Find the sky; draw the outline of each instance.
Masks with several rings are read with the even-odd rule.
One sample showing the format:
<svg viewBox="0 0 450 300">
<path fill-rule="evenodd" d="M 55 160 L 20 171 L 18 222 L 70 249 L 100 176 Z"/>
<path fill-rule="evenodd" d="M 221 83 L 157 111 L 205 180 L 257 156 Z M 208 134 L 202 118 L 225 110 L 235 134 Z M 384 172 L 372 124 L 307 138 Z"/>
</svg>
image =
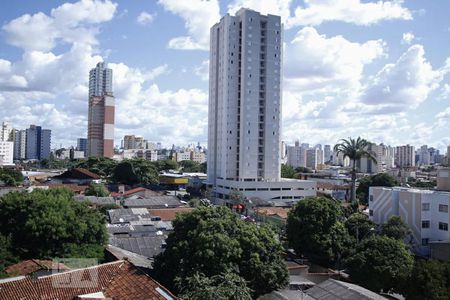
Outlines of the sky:
<svg viewBox="0 0 450 300">
<path fill-rule="evenodd" d="M 0 1 L 0 121 L 9 121 L 15 128 L 23 129 L 34 123 L 52 130 L 52 147 L 76 145 L 76 139 L 87 135 L 88 73 L 99 61 L 106 61 L 113 70 L 113 90 L 116 100 L 115 144 L 119 145 L 124 134 L 143 135 L 147 140 L 167 145 L 207 144 L 209 28 L 227 13 L 234 14 L 241 6 L 267 14 L 280 15 L 284 26 L 282 108 L 282 139 L 288 143 L 333 144 L 343 138 L 360 136 L 373 142 L 394 145 L 411 144 L 417 146 L 425 144 L 444 150 L 450 143 L 450 73 L 450 0 L 369 1 L 365 0 L 233 0 L 229 1 L 203 0 L 116 1 L 110 0 L 42 1 Z"/>
</svg>

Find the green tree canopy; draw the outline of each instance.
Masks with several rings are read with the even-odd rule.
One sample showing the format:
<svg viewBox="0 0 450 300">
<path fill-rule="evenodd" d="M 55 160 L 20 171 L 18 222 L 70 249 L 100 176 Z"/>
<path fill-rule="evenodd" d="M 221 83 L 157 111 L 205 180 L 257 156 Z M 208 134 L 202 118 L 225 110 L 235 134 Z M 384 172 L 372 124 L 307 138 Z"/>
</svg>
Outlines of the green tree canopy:
<svg viewBox="0 0 450 300">
<path fill-rule="evenodd" d="M 134 173 L 136 174 L 137 179 L 140 184 L 155 184 L 159 182 L 158 174 L 158 170 L 154 163 L 150 161 L 141 159 L 134 159 L 129 161 L 132 165 Z"/>
<path fill-rule="evenodd" d="M 350 159 L 351 163 L 352 186 L 351 197 L 351 202 L 356 202 L 356 176 L 357 170 L 356 165 L 356 161 L 364 157 L 372 161 L 377 162 L 372 152 L 368 149 L 372 143 L 362 138 L 358 137 L 356 140 L 351 138 L 347 139 L 342 139 L 339 143 L 334 146 L 334 150 L 338 155 L 342 154 L 344 158 L 347 157 Z"/>
<path fill-rule="evenodd" d="M 398 216 L 392 216 L 391 218 L 386 221 L 386 223 L 382 224 L 382 228 L 381 232 L 382 234 L 392 238 L 400 240 L 404 240 L 409 233 L 410 233 L 410 229 L 408 225 Z"/>
<path fill-rule="evenodd" d="M 85 194 L 87 196 L 88 196 L 107 197 L 110 193 L 104 184 L 91 182 L 88 188 L 86 189 Z"/>
<path fill-rule="evenodd" d="M 367 215 L 360 213 L 355 213 L 350 215 L 348 219 L 345 221 L 345 225 L 350 235 L 355 238 L 357 242 L 361 241 L 363 239 L 368 237 L 376 232 L 376 224 L 369 219 Z"/>
<path fill-rule="evenodd" d="M 115 182 L 129 185 L 133 185 L 139 183 L 139 179 L 134 170 L 131 162 L 127 160 L 125 160 L 121 162 L 114 168 L 111 179 Z"/>
<path fill-rule="evenodd" d="M 11 237 L 11 247 L 15 250 L 14 254 L 24 259 L 35 258 L 70 257 L 94 257 L 101 258 L 107 238 L 105 223 L 105 218 L 95 210 L 89 208 L 86 203 L 77 202 L 72 200 L 73 193 L 66 189 L 58 189 L 44 190 L 36 189 L 32 193 L 20 192 L 9 193 L 0 198 L 0 234 Z"/>
<path fill-rule="evenodd" d="M 395 186 L 399 184 L 395 179 L 395 178 L 386 173 L 381 173 L 371 176 L 366 176 L 360 179 L 358 187 L 356 191 L 359 201 L 363 204 L 367 204 L 368 202 L 369 191 L 369 187 L 374 186 L 378 186 L 391 187 Z"/>
<path fill-rule="evenodd" d="M 247 287 L 244 279 L 234 273 L 228 273 L 216 275 L 207 278 L 204 274 L 195 273 L 193 276 L 183 279 L 177 278 L 176 282 L 177 288 L 181 291 L 180 298 L 186 300 L 195 300 L 199 299 L 206 300 L 251 300 L 251 290 Z"/>
<path fill-rule="evenodd" d="M 23 183 L 24 178 L 21 172 L 17 170 L 13 169 L 4 168 L 0 168 L 0 181 L 2 181 L 8 186 L 17 186 Z"/>
<path fill-rule="evenodd" d="M 174 281 L 183 282 L 184 290 L 194 289 L 194 287 L 184 285 L 187 279 L 193 277 L 197 272 L 209 278 L 215 276 L 233 273 L 244 279 L 254 298 L 285 286 L 288 282 L 288 275 L 286 267 L 281 255 L 283 250 L 280 243 L 276 240 L 272 231 L 264 226 L 260 226 L 242 221 L 226 207 L 200 207 L 188 213 L 178 214 L 176 219 L 173 223 L 174 231 L 168 236 L 166 250 L 155 258 L 154 270 L 157 278 L 168 287 L 180 292 L 180 285 L 176 285 Z"/>
<path fill-rule="evenodd" d="M 200 172 L 200 164 L 197 162 L 190 160 L 184 160 L 179 163 L 181 167 L 183 172 Z"/>
<path fill-rule="evenodd" d="M 338 202 L 324 197 L 310 197 L 298 202 L 291 210 L 288 215 L 286 232 L 290 246 L 295 250 L 298 255 L 303 254 L 312 261 L 320 264 L 331 265 L 336 264 L 343 255 L 349 245 L 350 241 L 348 233 L 346 229 L 340 221 L 342 217 L 342 213 Z"/>
<path fill-rule="evenodd" d="M 399 291 L 399 283 L 406 279 L 410 274 L 412 270 L 414 261 L 412 255 L 403 242 L 398 240 L 383 236 L 373 236 L 365 239 L 357 245 L 355 253 L 348 258 L 346 262 L 351 279 L 365 287 L 376 292 L 383 290 L 388 291 L 392 290 Z"/>
<path fill-rule="evenodd" d="M 84 168 L 105 178 L 107 178 L 112 175 L 113 171 L 117 164 L 117 162 L 109 158 L 97 157 L 90 157 L 86 160 L 82 161 L 76 165 L 78 166 L 76 167 Z"/>
<path fill-rule="evenodd" d="M 156 163 L 158 171 L 179 170 L 178 169 L 179 167 L 177 162 L 173 160 L 169 159 L 165 160 L 157 161 Z"/>
<path fill-rule="evenodd" d="M 450 263 L 433 260 L 425 260 L 419 259 L 415 262 L 413 270 L 410 275 L 404 283 L 402 287 L 402 294 L 409 300 L 423 300 L 421 299 L 433 300 L 450 299 Z"/>
<path fill-rule="evenodd" d="M 284 178 L 296 178 L 296 172 L 292 166 L 284 164 L 282 164 L 281 167 L 281 177 Z"/>
<path fill-rule="evenodd" d="M 10 236 L 5 236 L 1 234 L 0 235 L 0 278 L 7 277 L 7 274 L 3 271 L 6 267 L 15 263 L 18 261 L 18 257 L 13 254 L 13 248 L 12 250 L 11 240 Z"/>
</svg>

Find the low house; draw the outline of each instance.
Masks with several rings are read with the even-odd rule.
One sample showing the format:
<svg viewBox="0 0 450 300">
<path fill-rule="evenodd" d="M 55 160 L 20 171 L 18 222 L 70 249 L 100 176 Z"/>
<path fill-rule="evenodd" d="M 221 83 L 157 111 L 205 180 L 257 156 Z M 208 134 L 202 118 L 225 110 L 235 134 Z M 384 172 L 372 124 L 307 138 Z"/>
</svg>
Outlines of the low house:
<svg viewBox="0 0 450 300">
<path fill-rule="evenodd" d="M 82 168 L 72 168 L 57 176 L 52 177 L 51 182 L 56 184 L 59 183 L 67 184 L 69 183 L 83 185 L 88 185 L 92 182 L 98 182 L 101 178 L 100 176 L 86 169 Z"/>
<path fill-rule="evenodd" d="M 120 205 L 120 201 L 116 200 L 112 197 L 103 197 L 91 196 L 77 195 L 73 197 L 74 200 L 80 202 L 88 202 L 94 206 L 113 205 L 111 204 Z"/>
<path fill-rule="evenodd" d="M 121 260 L 113 262 L 69 271 L 65 272 L 37 278 L 32 278 L 28 276 L 22 276 L 0 280 L 0 299 L 16 300 L 27 299 L 54 300 L 55 299 L 61 300 L 102 299 L 141 300 L 139 299 L 172 300 L 177 299 L 173 294 L 149 276 L 127 261 Z"/>
<path fill-rule="evenodd" d="M 130 197 L 137 197 L 146 198 L 151 196 L 155 196 L 162 195 L 162 193 L 147 189 L 143 187 L 139 187 L 128 190 L 125 190 L 125 187 L 122 185 L 123 186 L 119 186 L 119 190 L 120 191 L 111 193 L 111 196 L 120 199 L 126 199 Z"/>
<path fill-rule="evenodd" d="M 171 221 L 175 220 L 177 214 L 185 212 L 189 212 L 193 210 L 193 208 L 191 207 L 178 207 L 176 208 L 153 209 L 148 209 L 149 213 L 153 216 L 158 217 L 163 221 Z"/>
<path fill-rule="evenodd" d="M 163 195 L 161 196 L 151 196 L 146 198 L 136 197 L 131 197 L 126 199 L 122 201 L 122 205 L 126 208 L 147 208 L 151 209 L 164 208 L 174 208 L 186 205 L 181 202 L 178 198 L 174 196 L 169 196 Z"/>
<path fill-rule="evenodd" d="M 28 275 L 33 277 L 37 277 L 52 274 L 67 271 L 71 269 L 64 264 L 48 260 L 30 259 L 32 260 L 28 260 L 22 261 L 16 264 L 9 266 L 5 269 L 5 273 L 6 273 L 10 276 L 23 276 Z"/>
</svg>

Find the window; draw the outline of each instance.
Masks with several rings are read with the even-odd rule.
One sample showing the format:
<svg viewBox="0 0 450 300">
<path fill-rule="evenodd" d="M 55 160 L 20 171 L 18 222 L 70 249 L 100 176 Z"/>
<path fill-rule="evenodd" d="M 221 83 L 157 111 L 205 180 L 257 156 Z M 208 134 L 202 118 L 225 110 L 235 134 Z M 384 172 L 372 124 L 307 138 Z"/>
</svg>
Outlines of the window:
<svg viewBox="0 0 450 300">
<path fill-rule="evenodd" d="M 369 215 L 372 216 L 373 216 L 373 210 L 369 210 Z"/>
<path fill-rule="evenodd" d="M 439 223 L 439 230 L 448 231 L 448 223 L 440 222 Z"/>
<path fill-rule="evenodd" d="M 422 238 L 422 246 L 427 246 L 429 242 L 429 239 L 428 238 L 424 238 L 423 240 Z"/>
<path fill-rule="evenodd" d="M 430 209 L 430 203 L 422 203 L 422 211 L 429 211 Z"/>
<path fill-rule="evenodd" d="M 430 221 L 428 220 L 423 220 L 422 223 L 422 228 L 430 228 Z"/>
<path fill-rule="evenodd" d="M 448 213 L 448 205 L 440 204 L 439 205 L 439 212 L 443 212 Z"/>
<path fill-rule="evenodd" d="M 373 199 L 373 195 L 370 195 L 369 197 L 369 201 L 371 201 L 372 203 Z"/>
</svg>

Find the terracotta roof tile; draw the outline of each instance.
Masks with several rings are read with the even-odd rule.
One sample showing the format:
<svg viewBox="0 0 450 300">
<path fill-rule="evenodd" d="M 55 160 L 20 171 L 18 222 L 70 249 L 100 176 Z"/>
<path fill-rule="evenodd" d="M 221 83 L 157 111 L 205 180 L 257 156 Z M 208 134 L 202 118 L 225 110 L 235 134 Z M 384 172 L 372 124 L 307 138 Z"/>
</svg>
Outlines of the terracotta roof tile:
<svg viewBox="0 0 450 300">
<path fill-rule="evenodd" d="M 177 212 L 178 213 L 185 212 L 189 212 L 193 210 L 193 208 L 189 207 L 178 207 L 178 208 L 158 209 L 148 209 L 149 213 L 153 216 L 160 216 L 162 221 L 171 221 L 175 220 Z"/>
<path fill-rule="evenodd" d="M 61 263 L 55 264 L 50 260 L 43 260 L 34 259 L 30 260 L 26 260 L 16 264 L 10 266 L 5 269 L 5 272 L 11 276 L 15 276 L 28 275 L 40 270 L 69 270 L 71 269 Z"/>
<path fill-rule="evenodd" d="M 116 262 L 99 265 L 94 267 L 75 270 L 53 275 L 40 277 L 36 279 L 28 277 L 0 281 L 0 300 L 17 300 L 21 299 L 34 300 L 72 300 L 78 296 L 92 293 L 101 292 L 107 297 L 113 298 L 119 300 L 167 300 L 156 289 L 160 289 L 175 299 L 177 298 L 150 277 L 131 264 L 125 261 L 116 261 Z M 97 280 L 89 281 L 82 281 L 82 278 L 97 278 Z"/>
</svg>

